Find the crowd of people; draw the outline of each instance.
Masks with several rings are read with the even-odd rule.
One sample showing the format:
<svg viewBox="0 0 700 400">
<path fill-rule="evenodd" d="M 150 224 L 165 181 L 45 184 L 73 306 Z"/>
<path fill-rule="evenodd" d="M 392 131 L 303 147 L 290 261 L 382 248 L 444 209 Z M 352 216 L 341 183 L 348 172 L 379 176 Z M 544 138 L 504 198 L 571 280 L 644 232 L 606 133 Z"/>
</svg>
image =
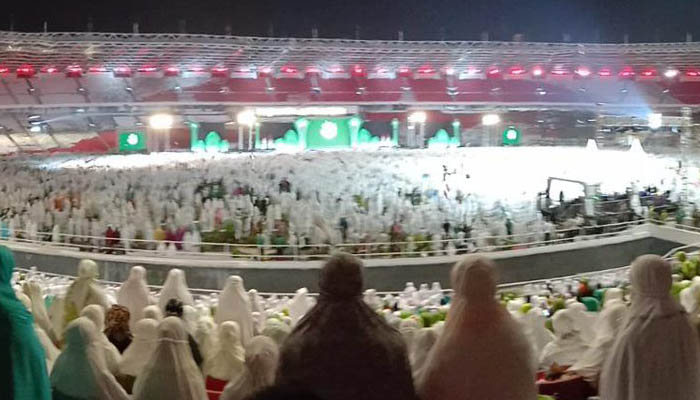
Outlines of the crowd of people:
<svg viewBox="0 0 700 400">
<path fill-rule="evenodd" d="M 261 251 L 278 255 L 309 254 L 324 251 L 324 246 L 367 243 L 385 243 L 371 248 L 344 247 L 346 252 L 409 253 L 414 255 L 459 254 L 478 248 L 536 242 L 554 238 L 555 224 L 543 219 L 537 208 L 537 194 L 545 189 L 550 167 L 515 171 L 485 171 L 477 167 L 484 155 L 444 157 L 442 153 L 411 153 L 394 151 L 371 153 L 365 152 L 290 154 L 224 157 L 120 169 L 92 167 L 88 160 L 79 168 L 10 161 L 0 163 L 0 238 L 9 239 L 17 238 L 69 243 L 86 250 L 112 249 L 117 252 L 139 249 L 158 250 L 163 253 L 182 251 L 223 251 L 223 246 L 207 246 L 200 243 L 229 244 L 232 252 Z M 615 189 L 621 193 L 634 184 L 640 189 L 649 183 L 678 193 L 665 168 L 659 168 L 667 179 L 660 183 L 656 174 L 646 183 L 630 172 Z M 561 175 L 572 174 L 576 167 L 570 161 Z M 567 194 L 569 200 L 578 198 L 582 189 Z M 577 227 L 583 221 L 575 219 L 565 227 Z"/>
<path fill-rule="evenodd" d="M 318 297 L 301 288 L 292 298 L 262 297 L 254 290 L 246 291 L 242 278 L 232 275 L 219 295 L 195 296 L 187 288 L 184 272 L 173 268 L 157 294 L 147 286 L 143 267 L 134 267 L 128 279 L 118 288 L 104 287 L 98 280 L 98 265 L 90 260 L 80 261 L 77 278 L 61 289 L 39 273 L 15 273 L 13 255 L 0 245 L 0 365 L 10 373 L 0 374 L 3 388 L 9 399 L 170 399 L 174 400 L 291 399 L 327 400 L 388 399 L 456 400 L 469 399 L 536 399 L 538 395 L 555 394 L 559 400 L 575 400 L 598 394 L 605 400 L 700 399 L 700 344 L 697 326 L 700 316 L 700 278 L 685 282 L 679 294 L 673 289 L 681 283 L 670 262 L 654 255 L 641 256 L 632 263 L 628 281 L 614 282 L 614 286 L 589 287 L 585 281 L 560 293 L 551 287 L 527 296 L 498 292 L 494 262 L 482 256 L 467 256 L 453 267 L 450 292 L 437 286 L 416 288 L 411 284 L 397 296 L 383 296 L 364 288 L 362 261 L 343 252 L 329 258 L 320 272 Z"/>
</svg>

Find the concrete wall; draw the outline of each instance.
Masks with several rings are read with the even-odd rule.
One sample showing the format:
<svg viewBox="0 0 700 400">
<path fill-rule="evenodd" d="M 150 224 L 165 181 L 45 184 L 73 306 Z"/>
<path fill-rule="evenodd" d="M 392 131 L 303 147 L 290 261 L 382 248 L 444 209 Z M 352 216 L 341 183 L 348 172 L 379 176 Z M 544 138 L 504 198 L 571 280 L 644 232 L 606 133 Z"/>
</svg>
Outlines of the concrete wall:
<svg viewBox="0 0 700 400">
<path fill-rule="evenodd" d="M 142 265 L 148 269 L 148 283 L 156 285 L 161 285 L 168 270 L 175 267 L 185 270 L 190 288 L 221 289 L 228 275 L 235 274 L 243 276 L 247 288 L 255 288 L 262 292 L 292 292 L 301 287 L 306 287 L 313 292 L 317 292 L 317 279 L 321 262 L 242 262 L 227 260 L 196 260 L 102 255 L 47 248 L 33 248 L 27 245 L 8 244 L 13 250 L 19 267 L 37 266 L 43 271 L 75 276 L 77 263 L 80 258 L 89 257 L 95 259 L 101 265 L 101 279 L 120 282 L 128 276 L 129 270 L 133 265 Z M 635 234 L 528 249 L 499 252 L 489 254 L 499 264 L 501 283 L 509 283 L 558 277 L 628 265 L 637 256 L 650 253 L 662 255 L 675 247 L 680 246 L 678 242 L 656 238 L 645 232 Z M 365 278 L 367 285 L 381 291 L 402 290 L 408 280 L 417 283 L 439 281 L 443 288 L 449 288 L 449 270 L 461 257 L 443 257 L 371 260 L 366 261 Z"/>
</svg>

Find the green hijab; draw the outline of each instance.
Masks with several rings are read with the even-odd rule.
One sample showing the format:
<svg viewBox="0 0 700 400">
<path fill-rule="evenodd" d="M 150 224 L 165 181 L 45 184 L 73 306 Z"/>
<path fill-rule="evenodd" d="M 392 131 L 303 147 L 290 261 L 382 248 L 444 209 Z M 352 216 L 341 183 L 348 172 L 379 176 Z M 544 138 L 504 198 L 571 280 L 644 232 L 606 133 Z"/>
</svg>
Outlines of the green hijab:
<svg viewBox="0 0 700 400">
<path fill-rule="evenodd" d="M 44 353 L 33 327 L 33 319 L 31 315 L 17 298 L 11 285 L 11 279 L 15 264 L 14 258 L 10 250 L 4 246 L 0 246 L 0 372 L 0 386 L 3 396 L 10 395 L 9 400 L 51 400 L 51 394 Z"/>
</svg>

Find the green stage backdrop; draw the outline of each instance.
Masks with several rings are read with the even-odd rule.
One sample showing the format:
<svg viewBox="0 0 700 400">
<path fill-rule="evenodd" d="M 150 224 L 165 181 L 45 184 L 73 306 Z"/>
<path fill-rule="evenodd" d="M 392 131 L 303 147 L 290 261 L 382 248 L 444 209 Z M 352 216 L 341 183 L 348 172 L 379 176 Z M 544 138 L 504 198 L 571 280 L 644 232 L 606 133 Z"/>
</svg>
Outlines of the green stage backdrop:
<svg viewBox="0 0 700 400">
<path fill-rule="evenodd" d="M 313 149 L 342 148 L 346 148 L 351 146 L 349 123 L 350 118 L 325 118 L 323 119 L 313 119 L 309 120 L 307 135 L 307 149 Z"/>
</svg>

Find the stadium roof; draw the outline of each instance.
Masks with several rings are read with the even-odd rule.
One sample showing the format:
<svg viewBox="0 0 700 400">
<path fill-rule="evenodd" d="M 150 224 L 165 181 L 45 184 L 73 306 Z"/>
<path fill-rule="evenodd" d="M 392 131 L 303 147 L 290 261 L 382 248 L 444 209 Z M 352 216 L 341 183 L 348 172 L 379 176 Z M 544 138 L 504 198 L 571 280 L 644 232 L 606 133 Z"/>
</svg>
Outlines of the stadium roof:
<svg viewBox="0 0 700 400">
<path fill-rule="evenodd" d="M 427 63 L 439 68 L 448 66 L 457 69 L 515 64 L 522 65 L 549 64 L 575 67 L 580 64 L 595 66 L 630 66 L 634 68 L 657 67 L 693 68 L 700 67 L 700 43 L 598 44 L 456 41 L 403 41 L 246 37 L 211 35 L 179 34 L 68 33 L 34 33 L 0 32 L 0 62 L 12 69 L 27 63 L 36 67 L 48 65 L 63 67 L 71 65 L 102 65 L 110 67 L 123 66 L 138 68 L 144 65 L 177 65 L 184 66 L 196 64 L 205 66 L 224 65 L 232 67 L 262 66 L 271 67 L 293 64 L 303 67 L 314 65 L 334 65 L 349 66 L 359 64 L 369 67 L 379 65 L 390 68 L 405 67 L 417 68 Z"/>
</svg>

